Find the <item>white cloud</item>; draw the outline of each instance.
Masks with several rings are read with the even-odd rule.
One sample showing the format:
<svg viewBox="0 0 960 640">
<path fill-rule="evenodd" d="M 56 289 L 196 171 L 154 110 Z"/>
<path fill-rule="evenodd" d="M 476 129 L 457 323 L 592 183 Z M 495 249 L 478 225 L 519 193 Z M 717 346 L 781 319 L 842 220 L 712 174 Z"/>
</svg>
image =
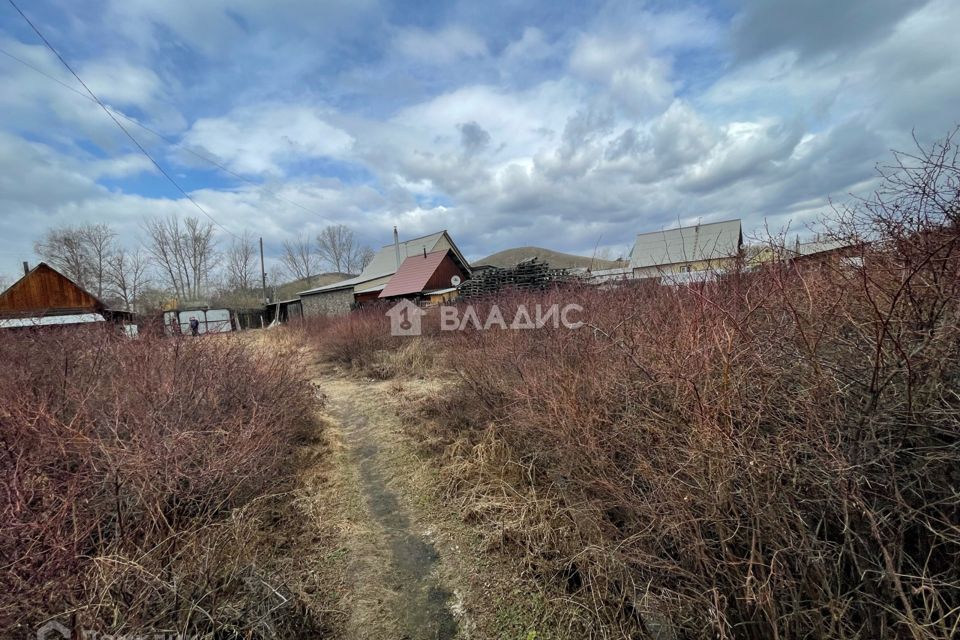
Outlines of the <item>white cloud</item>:
<svg viewBox="0 0 960 640">
<path fill-rule="evenodd" d="M 234 171 L 247 174 L 265 174 L 284 175 L 286 168 L 299 161 L 327 157 L 334 158 L 343 156 L 351 147 L 353 139 L 349 134 L 329 123 L 325 112 L 318 108 L 274 103 L 258 105 L 237 109 L 222 117 L 200 119 L 194 123 L 184 137 L 184 143 L 209 153 L 223 160 Z"/>
<path fill-rule="evenodd" d="M 77 60 L 79 70 L 106 100 L 221 161 L 232 170 L 265 182 L 265 189 L 228 180 L 194 192 L 205 208 L 235 232 L 247 226 L 266 237 L 268 256 L 286 236 L 336 222 L 352 225 L 372 245 L 388 240 L 394 223 L 405 236 L 447 227 L 468 254 L 476 257 L 509 246 L 536 244 L 582 252 L 679 220 L 743 217 L 748 230 L 770 220 L 809 219 L 827 198 L 870 187 L 873 163 L 906 140 L 915 125 L 925 139 L 944 133 L 957 117 L 952 106 L 960 102 L 960 50 L 952 46 L 952 25 L 960 24 L 960 3 L 936 0 L 905 10 L 899 0 L 885 0 L 862 33 L 846 42 L 823 43 L 821 21 L 833 17 L 845 24 L 852 10 L 819 0 L 798 8 L 747 0 L 732 26 L 706 6 L 661 12 L 616 2 L 596 11 L 580 4 L 570 14 L 526 6 L 499 20 L 493 6 L 487 20 L 469 20 L 455 7 L 424 24 L 405 6 L 403 27 L 390 23 L 397 10 L 370 0 L 356 5 L 288 0 L 277 3 L 120 0 L 108 2 L 119 35 Z M 98 219 L 118 226 L 131 240 L 145 215 L 200 215 L 188 202 L 156 194 L 172 193 L 97 107 L 34 72 L 0 57 L 0 79 L 17 90 L 0 93 L 0 211 L 0 257 L 31 243 L 46 225 Z M 157 157 L 187 184 L 202 184 L 209 167 L 140 133 Z M 6 38 L 2 46 L 73 86 L 46 50 Z M 778 39 L 763 31 L 780 7 L 795 19 Z M 102 27 L 91 24 L 76 29 L 85 37 Z M 136 195 L 146 181 L 151 195 Z"/>
<path fill-rule="evenodd" d="M 614 99 L 631 115 L 640 116 L 658 112 L 669 104 L 673 96 L 673 89 L 668 79 L 669 67 L 664 61 L 651 55 L 644 41 L 636 36 L 625 35 L 617 38 L 598 35 L 583 35 L 577 43 L 570 58 L 570 68 L 573 73 L 584 79 L 605 85 Z"/>
<path fill-rule="evenodd" d="M 43 46 L 26 44 L 17 40 L 0 38 L 0 46 L 31 66 L 27 66 L 7 56 L 0 56 L 0 81 L 16 90 L 0 92 L 0 105 L 4 110 L 4 125 L 6 129 L 27 132 L 40 136 L 59 139 L 65 144 L 73 144 L 79 139 L 89 138 L 112 153 L 130 144 L 124 135 L 50 51 Z M 142 115 L 140 120 L 161 131 L 170 132 L 179 130 L 184 124 L 182 116 L 172 106 L 155 73 L 151 70 L 122 62 L 93 60 L 79 65 L 91 74 L 83 79 L 112 108 L 122 112 L 127 107 L 135 107 Z"/>
<path fill-rule="evenodd" d="M 735 122 L 725 125 L 721 132 L 722 138 L 691 170 L 681 183 L 683 188 L 698 191 L 730 187 L 746 177 L 764 175 L 771 167 L 772 163 L 789 158 L 801 140 L 803 132 L 798 123 L 788 124 L 773 120 L 755 122 Z"/>
<path fill-rule="evenodd" d="M 943 25 L 960 24 L 960 4 L 947 0 L 940 0 L 915 8 L 898 22 L 891 22 L 888 15 L 882 26 L 883 37 L 857 42 L 857 46 L 845 51 L 843 56 L 810 58 L 803 55 L 804 49 L 798 44 L 740 64 L 715 83 L 699 101 L 703 107 L 717 109 L 726 117 L 760 116 L 765 114 L 792 115 L 829 122 L 858 118 L 891 137 L 890 147 L 909 142 L 909 131 L 915 127 L 926 137 L 944 135 L 955 117 L 949 113 L 949 106 L 960 100 L 960 84 L 952 81 L 960 72 L 960 50 L 951 44 L 952 32 Z"/>
<path fill-rule="evenodd" d="M 554 48 L 548 41 L 542 30 L 535 27 L 526 27 L 523 31 L 521 38 L 510 43 L 505 47 L 501 56 L 504 61 L 511 64 L 521 64 L 543 59 L 552 55 Z"/>
<path fill-rule="evenodd" d="M 685 166 L 703 159 L 717 143 L 717 135 L 700 114 L 684 101 L 676 100 L 654 124 L 652 128 L 652 138 L 653 150 L 662 168 L 669 173 L 672 169 Z"/>
<path fill-rule="evenodd" d="M 257 0 L 167 0 L 109 0 L 104 23 L 128 36 L 132 44 L 156 49 L 173 44 L 188 47 L 204 55 L 217 56 L 228 50 L 242 49 L 254 30 L 270 31 L 281 38 L 291 32 L 312 37 L 327 37 L 376 18 L 380 5 L 379 0 L 329 0 L 319 3 L 314 0 L 276 0 L 269 2 Z"/>
<path fill-rule="evenodd" d="M 468 86 L 402 110 L 387 122 L 354 121 L 348 129 L 356 136 L 355 158 L 376 173 L 383 185 L 415 185 L 414 193 L 420 197 L 453 198 L 466 205 L 483 202 L 496 172 L 514 162 L 532 163 L 533 156 L 554 151 L 568 117 L 575 112 L 579 102 L 575 95 L 576 86 L 568 83 L 545 82 L 527 91 L 512 93 L 484 85 Z M 463 128 L 466 123 L 484 132 L 482 154 L 466 153 L 463 144 Z"/>
<path fill-rule="evenodd" d="M 418 63 L 440 66 L 451 64 L 461 59 L 484 57 L 488 54 L 487 45 L 481 37 L 462 27 L 452 26 L 433 32 L 418 28 L 409 28 L 401 30 L 395 37 L 393 44 L 398 53 Z"/>
<path fill-rule="evenodd" d="M 112 59 L 113 60 L 102 59 L 88 62 L 80 66 L 79 75 L 95 94 L 104 102 L 118 106 L 148 107 L 158 101 L 163 95 L 160 78 L 150 69 L 134 65 L 122 60 Z"/>
</svg>

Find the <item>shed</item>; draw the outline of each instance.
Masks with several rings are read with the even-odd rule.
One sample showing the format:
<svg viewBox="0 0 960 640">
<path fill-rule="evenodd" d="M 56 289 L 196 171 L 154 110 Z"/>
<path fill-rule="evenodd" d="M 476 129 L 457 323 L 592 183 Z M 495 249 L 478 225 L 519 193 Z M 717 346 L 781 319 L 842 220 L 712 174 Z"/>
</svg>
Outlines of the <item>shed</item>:
<svg viewBox="0 0 960 640">
<path fill-rule="evenodd" d="M 278 317 L 274 318 L 280 322 L 288 322 L 302 319 L 302 307 L 300 297 L 278 302 L 277 306 L 279 311 Z"/>
</svg>

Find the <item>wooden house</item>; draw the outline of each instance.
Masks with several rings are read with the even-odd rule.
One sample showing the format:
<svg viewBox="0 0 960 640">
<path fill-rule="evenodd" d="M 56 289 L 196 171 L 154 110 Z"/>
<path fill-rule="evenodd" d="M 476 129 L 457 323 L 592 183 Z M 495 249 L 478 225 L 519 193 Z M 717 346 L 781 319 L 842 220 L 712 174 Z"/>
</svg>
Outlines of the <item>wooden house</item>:
<svg viewBox="0 0 960 640">
<path fill-rule="evenodd" d="M 469 277 L 469 272 L 454 257 L 452 251 L 446 249 L 429 253 L 425 251 L 420 255 L 413 255 L 406 258 L 393 276 L 379 294 L 378 299 L 393 299 L 406 298 L 422 303 L 440 302 L 462 282 Z"/>
<path fill-rule="evenodd" d="M 18 328 L 86 324 L 102 322 L 116 315 L 108 310 L 102 301 L 55 269 L 41 262 L 11 286 L 0 294 L 0 328 Z"/>
<path fill-rule="evenodd" d="M 471 271 L 470 266 L 446 230 L 401 242 L 394 228 L 394 243 L 382 246 L 359 276 L 299 293 L 303 316 L 322 315 L 334 315 L 346 313 L 356 306 L 382 299 L 382 295 L 407 258 L 439 252 L 447 252 L 451 261 L 456 264 L 463 279 L 467 279 Z M 449 279 L 443 287 L 450 287 Z"/>
</svg>

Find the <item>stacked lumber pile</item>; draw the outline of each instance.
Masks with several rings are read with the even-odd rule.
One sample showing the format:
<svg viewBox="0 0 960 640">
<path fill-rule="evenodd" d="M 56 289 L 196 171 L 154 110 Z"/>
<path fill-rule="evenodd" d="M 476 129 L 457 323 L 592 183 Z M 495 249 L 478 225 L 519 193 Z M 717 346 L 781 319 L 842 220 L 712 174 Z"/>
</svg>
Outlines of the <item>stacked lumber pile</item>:
<svg viewBox="0 0 960 640">
<path fill-rule="evenodd" d="M 541 261 L 536 258 L 530 258 L 519 263 L 515 266 L 510 268 L 500 268 L 494 267 L 484 270 L 459 286 L 459 293 L 461 298 L 471 298 L 493 294 L 507 288 L 522 290 L 541 290 L 558 283 L 570 281 L 571 277 L 567 269 L 552 269 L 548 263 Z"/>
</svg>

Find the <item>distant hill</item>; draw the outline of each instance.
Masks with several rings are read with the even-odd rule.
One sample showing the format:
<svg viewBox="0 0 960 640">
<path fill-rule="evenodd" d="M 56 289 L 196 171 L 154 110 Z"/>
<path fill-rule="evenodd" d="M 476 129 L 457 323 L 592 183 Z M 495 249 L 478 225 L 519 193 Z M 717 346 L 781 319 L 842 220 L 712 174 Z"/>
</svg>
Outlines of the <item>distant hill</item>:
<svg viewBox="0 0 960 640">
<path fill-rule="evenodd" d="M 524 260 L 535 257 L 555 268 L 587 268 L 600 269 L 613 268 L 626 265 L 615 260 L 592 259 L 588 257 L 573 255 L 538 247 L 528 246 L 504 250 L 472 262 L 473 267 L 487 265 L 504 268 L 511 267 Z"/>
</svg>

